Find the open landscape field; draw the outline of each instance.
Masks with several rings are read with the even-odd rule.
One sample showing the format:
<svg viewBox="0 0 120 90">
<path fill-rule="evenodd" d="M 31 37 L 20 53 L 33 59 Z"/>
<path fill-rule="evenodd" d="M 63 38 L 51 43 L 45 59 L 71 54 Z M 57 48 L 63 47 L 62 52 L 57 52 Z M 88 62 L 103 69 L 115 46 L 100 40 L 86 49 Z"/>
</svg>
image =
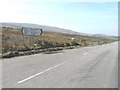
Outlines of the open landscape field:
<svg viewBox="0 0 120 90">
<path fill-rule="evenodd" d="M 2 51 L 3 57 L 7 57 L 18 56 L 21 54 L 21 55 L 25 55 L 24 51 L 25 52 L 26 50 L 26 54 L 38 53 L 43 51 L 47 51 L 49 48 L 49 51 L 59 50 L 66 49 L 70 49 L 78 47 L 92 46 L 96 45 L 100 45 L 110 43 L 114 41 L 116 41 L 111 39 L 106 39 L 97 37 L 87 36 L 80 35 L 68 34 L 61 33 L 55 32 L 48 32 L 43 30 L 43 31 L 42 35 L 37 36 L 33 35 L 22 35 L 21 29 L 20 28 L 10 27 L 2 27 Z M 32 53 L 29 52 L 32 51 Z M 36 51 L 37 50 L 39 51 Z M 14 54 L 16 55 L 13 55 Z"/>
</svg>

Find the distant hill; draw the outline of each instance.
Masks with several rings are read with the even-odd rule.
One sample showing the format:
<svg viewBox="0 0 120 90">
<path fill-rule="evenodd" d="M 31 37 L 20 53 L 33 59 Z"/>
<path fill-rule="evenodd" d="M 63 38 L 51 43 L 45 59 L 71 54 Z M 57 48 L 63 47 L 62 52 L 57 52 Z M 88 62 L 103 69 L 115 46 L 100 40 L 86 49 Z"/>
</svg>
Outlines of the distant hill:
<svg viewBox="0 0 120 90">
<path fill-rule="evenodd" d="M 61 28 L 49 26 L 41 25 L 36 24 L 22 23 L 1 23 L 2 27 L 7 27 L 5 26 L 11 27 L 15 27 L 20 28 L 24 27 L 35 28 L 40 28 L 44 30 L 42 31 L 52 32 L 63 33 L 67 34 L 80 35 L 86 35 L 88 34 L 76 32 L 71 30 Z"/>
<path fill-rule="evenodd" d="M 36 24 L 24 23 L 0 23 L 1 26 L 4 27 L 13 27 L 20 28 L 24 27 L 33 28 L 40 28 L 44 30 L 42 31 L 50 32 L 54 32 L 66 34 L 77 35 L 87 36 L 92 37 L 99 38 L 112 39 L 117 39 L 117 37 L 115 36 L 110 36 L 102 34 L 87 34 L 83 33 L 70 30 L 62 28 L 55 27 L 43 25 Z"/>
<path fill-rule="evenodd" d="M 118 39 L 118 36 L 111 36 L 103 34 L 93 34 L 93 37 L 103 38 L 108 39 Z"/>
</svg>

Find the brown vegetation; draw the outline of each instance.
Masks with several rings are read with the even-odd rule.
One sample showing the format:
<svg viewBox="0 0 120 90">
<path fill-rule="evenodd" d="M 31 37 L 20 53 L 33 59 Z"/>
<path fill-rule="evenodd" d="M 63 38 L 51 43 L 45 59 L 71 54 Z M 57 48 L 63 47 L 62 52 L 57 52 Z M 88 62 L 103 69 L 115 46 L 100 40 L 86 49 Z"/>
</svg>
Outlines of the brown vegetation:
<svg viewBox="0 0 120 90">
<path fill-rule="evenodd" d="M 28 50 L 39 49 L 53 48 L 60 47 L 78 46 L 82 47 L 83 46 L 96 45 L 100 45 L 105 43 L 109 43 L 113 41 L 112 40 L 104 39 L 100 39 L 92 37 L 76 35 L 72 35 L 56 33 L 52 32 L 44 32 L 43 30 L 43 34 L 40 36 L 35 36 L 31 35 L 31 36 L 24 35 L 24 39 L 19 29 L 15 28 L 7 27 L 3 27 L 2 30 L 2 53 L 6 53 L 10 51 Z M 24 45 L 24 49 L 23 47 Z"/>
</svg>

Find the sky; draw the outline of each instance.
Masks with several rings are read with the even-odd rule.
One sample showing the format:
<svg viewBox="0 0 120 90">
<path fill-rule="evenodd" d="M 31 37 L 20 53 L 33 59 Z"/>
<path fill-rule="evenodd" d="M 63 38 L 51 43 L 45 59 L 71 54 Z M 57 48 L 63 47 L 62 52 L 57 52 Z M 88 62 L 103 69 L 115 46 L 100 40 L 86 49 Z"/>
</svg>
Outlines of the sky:
<svg viewBox="0 0 120 90">
<path fill-rule="evenodd" d="M 105 0 L 103 1 L 98 0 L 98 2 L 92 1 L 91 2 L 86 0 L 84 2 L 81 0 L 82 1 L 74 0 L 51 0 L 0 0 L 0 12 L 1 10 L 2 14 L 0 14 L 0 22 L 8 22 L 27 23 L 39 24 L 42 25 L 53 26 L 61 28 L 70 29 L 74 31 L 91 34 L 99 34 L 116 35 L 114 36 L 118 35 L 118 2 L 114 0 L 112 1 Z"/>
</svg>

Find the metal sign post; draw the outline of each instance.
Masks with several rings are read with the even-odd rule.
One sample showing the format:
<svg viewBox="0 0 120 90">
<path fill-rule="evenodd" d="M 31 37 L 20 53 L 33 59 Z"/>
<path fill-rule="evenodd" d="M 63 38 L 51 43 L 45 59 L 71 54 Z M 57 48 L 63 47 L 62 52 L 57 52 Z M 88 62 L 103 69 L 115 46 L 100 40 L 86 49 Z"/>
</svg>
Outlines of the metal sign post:
<svg viewBox="0 0 120 90">
<path fill-rule="evenodd" d="M 30 35 L 28 35 L 28 47 L 30 47 Z"/>
<path fill-rule="evenodd" d="M 41 35 L 43 31 L 41 30 L 43 29 L 35 28 L 30 28 L 22 27 L 21 31 L 23 36 L 23 47 L 24 45 L 24 35 L 28 35 L 28 45 L 29 43 L 28 47 L 30 47 L 30 35 L 37 36 L 37 35 Z"/>
<path fill-rule="evenodd" d="M 21 31 L 22 33 L 22 46 L 24 46 L 24 38 L 23 29 L 24 31 L 23 27 Z"/>
</svg>

